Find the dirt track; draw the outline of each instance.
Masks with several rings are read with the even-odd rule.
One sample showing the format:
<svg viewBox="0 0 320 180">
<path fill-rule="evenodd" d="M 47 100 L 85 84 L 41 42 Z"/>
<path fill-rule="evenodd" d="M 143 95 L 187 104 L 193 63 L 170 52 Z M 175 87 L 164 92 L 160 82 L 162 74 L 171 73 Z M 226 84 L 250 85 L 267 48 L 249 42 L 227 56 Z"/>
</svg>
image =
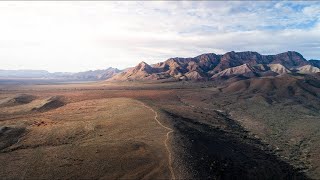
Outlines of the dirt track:
<svg viewBox="0 0 320 180">
<path fill-rule="evenodd" d="M 174 132 L 172 128 L 167 127 L 161 123 L 158 119 L 158 113 L 152 108 L 148 106 L 143 103 L 142 103 L 145 107 L 153 111 L 155 114 L 154 118 L 157 123 L 162 127 L 168 130 L 169 130 L 166 135 L 166 140 L 165 138 L 164 144 L 167 150 L 168 154 L 168 168 L 170 169 L 171 175 L 171 179 L 176 179 L 175 177 L 174 170 L 172 166 L 172 154 L 169 146 L 168 143 L 170 136 L 170 134 Z"/>
</svg>

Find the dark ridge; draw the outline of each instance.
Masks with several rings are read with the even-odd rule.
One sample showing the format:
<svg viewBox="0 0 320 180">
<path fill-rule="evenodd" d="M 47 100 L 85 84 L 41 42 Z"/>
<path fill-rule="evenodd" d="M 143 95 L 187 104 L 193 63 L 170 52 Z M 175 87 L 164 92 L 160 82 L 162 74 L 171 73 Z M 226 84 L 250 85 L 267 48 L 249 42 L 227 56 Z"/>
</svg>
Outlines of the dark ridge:
<svg viewBox="0 0 320 180">
<path fill-rule="evenodd" d="M 40 107 L 32 109 L 34 110 L 32 111 L 44 112 L 58 108 L 64 106 L 66 104 L 63 97 L 61 96 L 53 96 L 55 97 L 51 97 L 45 104 Z"/>
<path fill-rule="evenodd" d="M 182 117 L 178 115 L 165 111 L 168 116 L 172 118 L 172 122 L 175 130 L 174 137 L 175 144 L 173 150 L 176 157 L 190 165 L 187 169 L 191 171 L 192 179 L 308 179 L 303 173 L 289 164 L 281 160 L 264 144 L 260 140 L 253 138 L 239 125 L 231 119 L 221 113 L 220 116 L 224 118 L 229 127 L 232 131 L 226 131 L 219 128 L 204 124 L 192 119 Z M 178 169 L 181 167 L 173 167 Z"/>
<path fill-rule="evenodd" d="M 2 150 L 18 142 L 20 137 L 25 133 L 25 128 L 19 128 L 3 126 L 1 127 L 0 128 L 0 150 Z"/>
<path fill-rule="evenodd" d="M 18 95 L 10 99 L 2 104 L 0 104 L 0 106 L 14 106 L 23 104 L 27 104 L 31 102 L 36 99 L 36 97 L 31 95 L 25 94 L 22 94 Z"/>
</svg>

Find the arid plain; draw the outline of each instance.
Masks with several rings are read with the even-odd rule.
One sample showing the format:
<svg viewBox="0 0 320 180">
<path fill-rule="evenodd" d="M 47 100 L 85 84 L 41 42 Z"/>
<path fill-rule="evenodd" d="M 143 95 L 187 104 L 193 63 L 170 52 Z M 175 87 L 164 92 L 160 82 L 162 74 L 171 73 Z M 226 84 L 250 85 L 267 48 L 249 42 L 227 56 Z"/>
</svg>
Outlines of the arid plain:
<svg viewBox="0 0 320 180">
<path fill-rule="evenodd" d="M 220 84 L 216 82 L 193 82 L 189 81 L 171 82 L 106 82 L 67 84 L 34 83 L 18 85 L 6 84 L 0 86 L 0 116 L 1 150 L 0 157 L 1 163 L 0 174 L 3 179 L 32 179 L 37 178 L 54 179 L 141 179 L 226 178 L 263 179 L 267 177 L 285 179 L 296 178 L 300 179 L 315 178 L 320 176 L 318 150 L 320 142 L 319 127 L 319 102 L 314 93 L 320 93 L 318 88 L 307 91 L 296 84 L 303 81 L 299 78 L 289 75 L 288 76 L 253 79 Z"/>
</svg>

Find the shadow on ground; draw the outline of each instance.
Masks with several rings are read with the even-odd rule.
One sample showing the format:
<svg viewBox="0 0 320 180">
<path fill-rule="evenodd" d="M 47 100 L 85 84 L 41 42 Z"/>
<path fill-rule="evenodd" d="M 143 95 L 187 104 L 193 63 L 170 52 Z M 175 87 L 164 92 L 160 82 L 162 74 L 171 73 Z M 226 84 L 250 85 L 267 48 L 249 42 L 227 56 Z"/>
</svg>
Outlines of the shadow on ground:
<svg viewBox="0 0 320 180">
<path fill-rule="evenodd" d="M 249 137 L 246 131 L 241 128 L 241 126 L 234 125 L 231 132 L 199 122 L 193 119 L 185 118 L 167 111 L 164 112 L 171 118 L 175 130 L 174 135 L 175 147 L 173 147 L 175 156 L 179 157 L 189 165 L 188 169 L 193 172 L 187 174 L 192 174 L 192 178 L 199 179 L 308 179 L 304 174 L 287 163 L 282 161 L 270 152 L 266 151 L 267 148 L 259 140 Z M 227 122 L 232 119 L 225 117 Z M 180 167 L 175 167 L 178 172 Z"/>
</svg>

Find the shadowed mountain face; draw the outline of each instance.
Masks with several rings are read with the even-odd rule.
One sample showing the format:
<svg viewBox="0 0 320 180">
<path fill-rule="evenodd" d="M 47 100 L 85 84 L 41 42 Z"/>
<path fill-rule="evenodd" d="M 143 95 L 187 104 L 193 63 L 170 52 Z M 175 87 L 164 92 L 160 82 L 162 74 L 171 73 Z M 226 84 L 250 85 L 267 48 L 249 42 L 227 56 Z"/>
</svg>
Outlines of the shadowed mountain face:
<svg viewBox="0 0 320 180">
<path fill-rule="evenodd" d="M 312 64 L 311 65 L 315 67 L 320 68 L 320 60 L 310 60 L 308 61 Z"/>
<path fill-rule="evenodd" d="M 165 61 L 153 65 L 149 65 L 144 62 L 139 63 L 138 65 L 112 77 L 108 81 L 129 81 L 169 79 L 180 80 L 205 80 L 214 79 L 220 77 L 225 77 L 229 78 L 235 76 L 255 77 L 268 76 L 275 76 L 290 73 L 310 74 L 320 72 L 319 68 L 315 67 L 316 62 L 313 61 L 309 62 L 298 52 L 290 51 L 275 55 L 262 55 L 256 52 L 246 51 L 248 52 L 236 52 L 232 51 L 222 55 L 217 55 L 213 53 L 199 55 L 193 58 L 171 58 Z"/>
</svg>

